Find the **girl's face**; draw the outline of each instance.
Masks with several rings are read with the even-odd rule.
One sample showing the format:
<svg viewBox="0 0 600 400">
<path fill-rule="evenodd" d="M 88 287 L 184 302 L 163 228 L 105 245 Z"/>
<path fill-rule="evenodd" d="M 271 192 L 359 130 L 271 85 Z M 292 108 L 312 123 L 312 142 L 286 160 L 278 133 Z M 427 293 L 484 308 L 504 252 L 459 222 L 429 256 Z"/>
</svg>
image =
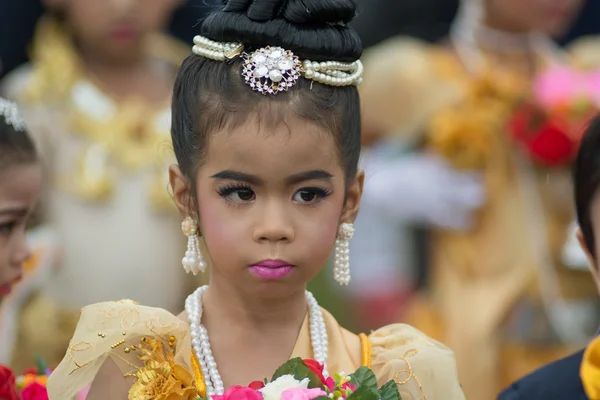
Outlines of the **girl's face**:
<svg viewBox="0 0 600 400">
<path fill-rule="evenodd" d="M 583 2 L 579 0 L 465 0 L 468 1 L 484 1 L 487 9 L 486 12 L 488 21 L 492 26 L 515 31 L 522 31 L 537 30 L 548 33 L 553 36 L 559 36 L 565 32 L 570 26 L 578 14 Z"/>
<path fill-rule="evenodd" d="M 41 167 L 37 164 L 28 164 L 26 165 L 13 165 L 4 170 L 0 175 L 0 299 L 10 293 L 13 284 L 17 282 L 22 276 L 22 264 L 30 255 L 30 251 L 26 243 L 25 232 L 28 218 L 36 204 L 41 190 Z"/>
<path fill-rule="evenodd" d="M 182 0 L 45 0 L 48 6 L 64 10 L 68 23 L 77 42 L 84 50 L 98 57 L 109 57 L 117 62 L 130 57 L 134 54 L 139 54 L 148 33 L 163 29 L 175 7 Z"/>
<path fill-rule="evenodd" d="M 327 262 L 333 248 L 340 223 L 353 221 L 358 210 L 362 189 L 363 171 L 350 183 L 347 193 L 344 172 L 341 167 L 333 135 L 311 123 L 291 115 L 283 122 L 272 128 L 253 120 L 230 131 L 213 133 L 208 140 L 205 161 L 199 169 L 196 180 L 199 226 L 208 250 L 212 267 L 211 285 L 233 285 L 237 291 L 259 297 L 280 297 L 303 289 Z M 188 194 L 176 167 L 171 180 L 176 199 L 181 210 L 185 213 Z"/>
</svg>

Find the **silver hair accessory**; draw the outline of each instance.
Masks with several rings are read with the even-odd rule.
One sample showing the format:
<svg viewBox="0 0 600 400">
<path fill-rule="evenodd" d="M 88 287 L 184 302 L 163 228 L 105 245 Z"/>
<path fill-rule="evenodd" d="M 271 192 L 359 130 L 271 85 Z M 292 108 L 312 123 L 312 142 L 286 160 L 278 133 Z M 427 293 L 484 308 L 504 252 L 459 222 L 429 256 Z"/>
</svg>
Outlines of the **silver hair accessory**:
<svg viewBox="0 0 600 400">
<path fill-rule="evenodd" d="M 352 62 L 339 62 L 335 61 L 317 62 L 306 60 L 301 60 L 290 51 L 279 47 L 269 47 L 261 48 L 249 54 L 244 52 L 244 45 L 240 43 L 227 43 L 217 42 L 199 35 L 194 38 L 193 54 L 216 61 L 226 61 L 234 59 L 240 55 L 244 60 L 242 71 L 246 84 L 256 91 L 265 95 L 270 94 L 274 95 L 287 90 L 295 85 L 301 76 L 316 82 L 332 86 L 345 86 L 358 85 L 362 82 L 363 66 L 360 60 Z"/>
<path fill-rule="evenodd" d="M 15 130 L 20 132 L 25 131 L 26 127 L 24 120 L 20 116 L 17 105 L 15 103 L 0 97 L 0 115 L 3 116 L 5 121 L 7 125 L 11 125 Z"/>
</svg>

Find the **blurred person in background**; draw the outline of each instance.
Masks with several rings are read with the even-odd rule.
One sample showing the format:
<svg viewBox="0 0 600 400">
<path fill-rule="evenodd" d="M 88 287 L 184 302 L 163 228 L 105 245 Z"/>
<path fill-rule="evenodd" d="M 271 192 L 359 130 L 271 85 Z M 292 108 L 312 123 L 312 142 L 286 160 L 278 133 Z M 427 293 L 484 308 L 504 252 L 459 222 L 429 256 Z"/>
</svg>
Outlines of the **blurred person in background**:
<svg viewBox="0 0 600 400">
<path fill-rule="evenodd" d="M 173 160 L 170 138 L 170 100 L 174 78 L 180 62 L 190 52 L 187 47 L 162 33 L 181 0 L 44 0 L 45 14 L 39 21 L 31 48 L 32 62 L 19 68 L 5 78 L 2 87 L 5 94 L 19 103 L 24 118 L 39 147 L 49 184 L 42 203 L 41 221 L 56 232 L 60 248 L 57 272 L 37 295 L 28 302 L 20 317 L 20 330 L 16 353 L 21 355 L 12 365 L 18 370 L 34 364 L 34 354 L 39 353 L 52 365 L 62 358 L 78 318 L 80 308 L 91 303 L 113 299 L 130 298 L 174 311 L 183 299 L 180 294 L 195 286 L 172 261 L 180 255 L 185 244 L 180 238 L 178 216 L 167 189 L 167 167 Z"/>
<path fill-rule="evenodd" d="M 595 289 L 583 271 L 566 266 L 562 256 L 571 238 L 573 217 L 569 173 L 570 158 L 544 153 L 547 148 L 572 155 L 559 139 L 548 138 L 542 150 L 530 145 L 527 134 L 520 137 L 507 128 L 517 104 L 530 97 L 532 84 L 549 66 L 568 66 L 568 56 L 551 40 L 565 32 L 580 11 L 581 0 L 462 0 L 448 39 L 437 45 L 399 36 L 374 47 L 364 58 L 366 75 L 360 91 L 363 103 L 364 145 L 375 157 L 365 158 L 365 187 L 361 211 L 367 208 L 378 214 L 379 232 L 393 231 L 393 224 L 412 222 L 433 225 L 430 247 L 429 285 L 412 307 L 407 321 L 448 344 L 455 352 L 467 399 L 493 399 L 501 386 L 582 344 L 593 330 Z M 359 264 L 353 256 L 354 266 L 369 271 L 370 264 Z M 401 156 L 402 152 L 413 151 L 409 156 Z M 375 230 L 376 220 L 369 221 Z"/>
</svg>

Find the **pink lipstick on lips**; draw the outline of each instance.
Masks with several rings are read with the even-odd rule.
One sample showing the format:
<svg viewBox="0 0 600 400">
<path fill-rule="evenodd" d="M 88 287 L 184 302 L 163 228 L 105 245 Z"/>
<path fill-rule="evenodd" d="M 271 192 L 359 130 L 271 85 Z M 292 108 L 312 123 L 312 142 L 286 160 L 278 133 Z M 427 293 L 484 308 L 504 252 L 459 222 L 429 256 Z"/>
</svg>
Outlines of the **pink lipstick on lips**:
<svg viewBox="0 0 600 400">
<path fill-rule="evenodd" d="M 284 277 L 290 274 L 294 268 L 294 266 L 284 261 L 278 260 L 265 260 L 255 264 L 251 265 L 250 268 L 251 272 L 257 276 L 264 279 L 279 279 Z"/>
</svg>

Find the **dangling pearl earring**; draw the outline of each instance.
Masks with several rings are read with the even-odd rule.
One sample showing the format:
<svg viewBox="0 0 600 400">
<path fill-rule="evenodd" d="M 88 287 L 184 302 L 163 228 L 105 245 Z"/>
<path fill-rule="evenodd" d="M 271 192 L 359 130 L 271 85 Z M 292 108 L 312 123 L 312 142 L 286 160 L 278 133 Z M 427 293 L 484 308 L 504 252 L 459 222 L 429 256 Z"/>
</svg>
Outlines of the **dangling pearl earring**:
<svg viewBox="0 0 600 400">
<path fill-rule="evenodd" d="M 184 219 L 181 225 L 182 232 L 188 237 L 187 249 L 184 257 L 182 260 L 182 265 L 187 273 L 192 272 L 194 276 L 199 272 L 204 272 L 206 269 L 206 264 L 200 251 L 198 230 L 196 222 L 189 216 Z"/>
<path fill-rule="evenodd" d="M 334 256 L 334 266 L 333 270 L 334 274 L 334 279 L 341 285 L 348 285 L 351 279 L 350 274 L 349 249 L 349 241 L 352 237 L 354 232 L 354 227 L 352 223 L 342 223 L 338 230 L 338 237 L 336 238 Z"/>
</svg>

